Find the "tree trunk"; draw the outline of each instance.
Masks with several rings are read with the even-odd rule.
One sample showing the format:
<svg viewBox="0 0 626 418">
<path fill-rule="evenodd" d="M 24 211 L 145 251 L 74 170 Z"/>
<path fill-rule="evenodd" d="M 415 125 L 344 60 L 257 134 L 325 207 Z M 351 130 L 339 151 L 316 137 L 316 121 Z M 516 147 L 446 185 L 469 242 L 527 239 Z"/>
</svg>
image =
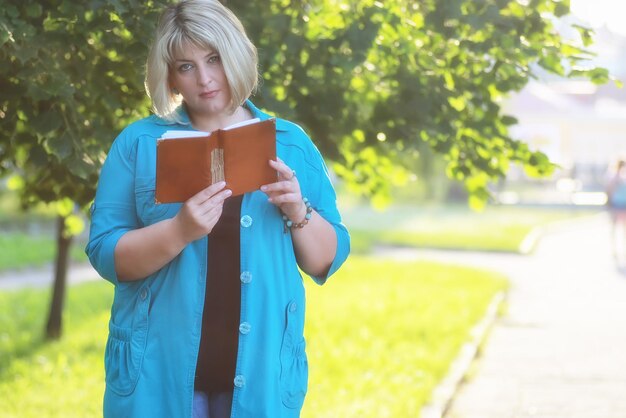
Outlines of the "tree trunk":
<svg viewBox="0 0 626 418">
<path fill-rule="evenodd" d="M 58 216 L 57 221 L 56 235 L 57 243 L 56 247 L 57 251 L 55 263 L 55 273 L 52 296 L 46 328 L 46 340 L 59 339 L 62 334 L 62 317 L 69 260 L 69 251 L 72 240 L 72 236 L 68 236 L 64 235 L 66 217 L 62 216 Z"/>
</svg>

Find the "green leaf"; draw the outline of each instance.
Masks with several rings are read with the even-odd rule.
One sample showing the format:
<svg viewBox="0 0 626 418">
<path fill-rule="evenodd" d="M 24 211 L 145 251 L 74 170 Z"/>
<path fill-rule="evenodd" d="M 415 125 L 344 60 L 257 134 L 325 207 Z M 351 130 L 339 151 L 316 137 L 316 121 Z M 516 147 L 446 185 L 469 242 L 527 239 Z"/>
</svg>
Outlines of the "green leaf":
<svg viewBox="0 0 626 418">
<path fill-rule="evenodd" d="M 70 215 L 73 211 L 74 207 L 74 203 L 71 199 L 67 198 L 55 202 L 55 207 L 57 214 L 63 217 L 66 217 Z"/>
<path fill-rule="evenodd" d="M 542 58 L 539 62 L 540 66 L 549 71 L 559 75 L 565 75 L 565 70 L 561 62 L 561 57 L 553 52 L 550 52 Z"/>
<path fill-rule="evenodd" d="M 73 148 L 72 142 L 70 136 L 65 132 L 60 135 L 52 135 L 47 138 L 46 144 L 49 149 L 51 154 L 57 157 L 61 160 L 65 159 L 72 154 Z"/>
<path fill-rule="evenodd" d="M 593 38 L 594 32 L 592 29 L 579 25 L 575 24 L 571 27 L 577 30 L 580 36 L 584 46 L 586 47 L 590 46 L 593 42 Z"/>
<path fill-rule="evenodd" d="M 518 124 L 518 119 L 512 116 L 508 115 L 503 115 L 505 116 L 502 116 L 501 120 L 504 125 L 510 126 Z"/>
<path fill-rule="evenodd" d="M 2 47 L 8 41 L 12 39 L 12 36 L 10 31 L 6 24 L 0 22 L 0 47 Z"/>
<path fill-rule="evenodd" d="M 465 97 L 452 97 L 448 98 L 448 101 L 453 108 L 458 111 L 461 112 L 466 109 L 466 102 L 464 98 Z"/>
<path fill-rule="evenodd" d="M 67 236 L 75 236 L 79 234 L 84 231 L 85 227 L 84 220 L 79 216 L 75 214 L 71 214 L 66 217 L 65 223 L 65 227 L 64 234 Z"/>
<path fill-rule="evenodd" d="M 471 193 L 468 198 L 468 203 L 471 209 L 475 211 L 480 212 L 484 210 L 486 206 L 488 199 L 486 198 L 481 194 L 475 193 Z"/>
<path fill-rule="evenodd" d="M 555 166 L 544 153 L 537 151 L 531 154 L 526 165 L 524 167 L 527 174 L 532 177 L 543 177 L 552 173 L 555 167 Z"/>
<path fill-rule="evenodd" d="M 48 165 L 49 158 L 49 154 L 43 149 L 43 147 L 38 144 L 32 147 L 27 147 L 28 154 L 27 163 L 29 167 L 34 166 L 37 170 Z"/>
<path fill-rule="evenodd" d="M 42 15 L 42 6 L 38 3 L 33 3 L 29 2 L 25 7 L 27 17 L 36 18 Z"/>
<path fill-rule="evenodd" d="M 554 14 L 557 17 L 561 17 L 566 15 L 570 13 L 569 1 L 568 3 L 562 2 L 555 3 Z"/>
<path fill-rule="evenodd" d="M 14 52 L 14 56 L 23 64 L 31 60 L 37 56 L 39 49 L 27 44 L 20 44 L 15 47 Z"/>
<path fill-rule="evenodd" d="M 15 174 L 15 175 L 10 176 L 7 181 L 7 186 L 8 190 L 10 190 L 14 191 L 23 189 L 25 184 L 23 177 L 19 175 Z"/>
<path fill-rule="evenodd" d="M 74 156 L 70 156 L 66 161 L 66 163 L 70 171 L 76 176 L 84 180 L 89 180 L 90 176 L 97 172 L 98 167 L 94 164 Z"/>
<path fill-rule="evenodd" d="M 57 129 L 62 125 L 62 121 L 61 116 L 56 110 L 52 109 L 48 111 L 40 113 L 37 117 L 32 118 L 29 120 L 29 124 L 38 134 L 45 135 Z"/>
<path fill-rule="evenodd" d="M 589 76 L 591 81 L 595 84 L 605 84 L 610 80 L 609 73 L 608 69 L 602 68 L 594 68 L 588 72 L 588 76 Z"/>
</svg>

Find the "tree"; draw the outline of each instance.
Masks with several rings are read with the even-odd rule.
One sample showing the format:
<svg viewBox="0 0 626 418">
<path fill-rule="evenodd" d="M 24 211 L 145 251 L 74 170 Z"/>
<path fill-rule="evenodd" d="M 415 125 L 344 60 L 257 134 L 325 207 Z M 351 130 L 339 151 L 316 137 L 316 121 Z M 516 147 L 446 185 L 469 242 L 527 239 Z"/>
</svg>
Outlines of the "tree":
<svg viewBox="0 0 626 418">
<path fill-rule="evenodd" d="M 528 0 L 525 5 L 515 0 L 411 0 L 340 2 L 327 0 L 309 1 L 273 1 L 265 8 L 245 0 L 229 0 L 228 5 L 242 16 L 253 40 L 259 46 L 264 83 L 257 102 L 301 122 L 309 129 L 326 155 L 336 162 L 334 168 L 357 191 L 371 195 L 384 194 L 389 180 L 398 176 L 397 164 L 407 155 L 417 155 L 422 140 L 447 159 L 447 175 L 464 182 L 470 194 L 470 203 L 478 207 L 488 199 L 488 182 L 504 176 L 512 162 L 522 164 L 531 174 L 542 175 L 549 174 L 554 167 L 543 153 L 530 151 L 526 145 L 509 137 L 508 127 L 517 121 L 501 113 L 499 101 L 511 92 L 520 90 L 540 69 L 565 77 L 586 77 L 599 84 L 608 82 L 609 76 L 605 69 L 580 66 L 593 56 L 585 48 L 591 44 L 592 31 L 577 25 L 580 40 L 564 40 L 556 30 L 553 22 L 569 13 L 569 0 Z"/>
<path fill-rule="evenodd" d="M 447 175 L 465 182 L 474 205 L 486 201 L 488 181 L 504 176 L 511 162 L 521 163 L 536 174 L 546 174 L 554 167 L 542 153 L 532 151 L 508 135 L 508 127 L 516 121 L 500 112 L 499 99 L 523 87 L 539 68 L 566 77 L 586 77 L 599 84 L 609 80 L 605 69 L 579 67 L 592 55 L 584 49 L 590 44 L 592 31 L 577 25 L 581 40 L 565 41 L 555 30 L 554 21 L 568 13 L 568 0 L 528 0 L 526 6 L 515 0 L 400 0 L 344 2 L 335 0 L 229 0 L 228 5 L 241 17 L 260 53 L 260 67 L 265 80 L 254 101 L 280 115 L 300 122 L 310 133 L 326 157 L 335 162 L 334 169 L 355 191 L 372 196 L 385 196 L 390 180 L 401 179 L 410 161 L 424 143 L 447 158 Z M 148 114 L 149 106 L 143 91 L 143 70 L 148 45 L 156 23 L 156 11 L 164 2 L 131 0 L 91 0 L 77 4 L 69 0 L 51 0 L 35 3 L 0 0 L 0 174 L 17 171 L 22 178 L 21 200 L 25 208 L 37 202 L 65 201 L 83 208 L 93 199 L 99 169 L 113 137 L 130 121 Z M 62 307 L 63 286 L 58 285 L 52 306 Z M 56 262 L 66 264 L 67 254 L 60 252 Z M 65 280 L 62 264 L 54 281 Z M 60 335 L 60 327 L 47 333 L 51 336 Z M 59 222 L 59 234 L 64 234 L 63 222 Z M 60 315 L 61 309 L 52 309 L 53 315 Z"/>
<path fill-rule="evenodd" d="M 23 179 L 20 194 L 23 207 L 27 208 L 38 202 L 64 202 L 57 225 L 57 251 L 54 288 L 46 334 L 50 339 L 61 336 L 61 315 L 64 297 L 64 286 L 71 235 L 66 226 L 73 204 L 84 208 L 93 199 L 99 169 L 112 140 L 125 124 L 148 113 L 148 103 L 143 88 L 143 72 L 147 45 L 154 31 L 159 3 L 152 1 L 144 2 L 139 0 L 74 2 L 67 0 L 35 2 L 0 1 L 0 94 L 0 174 L 17 172 Z"/>
</svg>

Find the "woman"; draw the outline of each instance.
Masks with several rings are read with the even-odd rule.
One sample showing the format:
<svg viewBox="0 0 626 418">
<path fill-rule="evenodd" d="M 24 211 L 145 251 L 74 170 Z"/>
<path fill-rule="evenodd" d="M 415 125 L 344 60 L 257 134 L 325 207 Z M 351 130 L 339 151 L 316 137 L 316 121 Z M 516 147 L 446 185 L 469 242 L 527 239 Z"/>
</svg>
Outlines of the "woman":
<svg viewBox="0 0 626 418">
<path fill-rule="evenodd" d="M 190 0 L 168 7 L 163 13 L 147 63 L 146 87 L 156 114 L 127 126 L 115 140 L 103 166 L 92 211 L 90 239 L 85 252 L 102 277 L 116 285 L 105 356 L 106 386 L 103 415 L 113 417 L 299 417 L 307 387 L 308 369 L 303 336 L 305 297 L 299 268 L 321 284 L 342 265 L 349 252 L 349 237 L 336 207 L 336 197 L 321 156 L 306 134 L 296 125 L 281 119 L 276 120 L 277 161 L 267 161 L 278 174 L 278 182 L 262 186 L 260 190 L 233 198 L 223 182 L 212 185 L 181 204 L 154 204 L 156 140 L 167 130 L 176 129 L 211 131 L 256 117 L 266 119 L 270 117 L 247 100 L 257 85 L 257 54 L 238 19 L 216 0 Z"/>
</svg>

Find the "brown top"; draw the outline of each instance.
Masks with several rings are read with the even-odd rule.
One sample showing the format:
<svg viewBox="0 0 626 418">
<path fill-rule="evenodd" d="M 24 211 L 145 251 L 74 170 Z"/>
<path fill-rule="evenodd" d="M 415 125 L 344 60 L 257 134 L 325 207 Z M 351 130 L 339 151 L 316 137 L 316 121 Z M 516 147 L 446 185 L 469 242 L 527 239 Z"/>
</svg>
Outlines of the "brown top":
<svg viewBox="0 0 626 418">
<path fill-rule="evenodd" d="M 239 224 L 242 196 L 229 197 L 225 202 L 221 217 L 208 237 L 208 257 L 207 280 L 202 325 L 202 331 L 196 372 L 195 389 L 208 393 L 218 391 L 232 391 L 236 365 L 240 314 L 241 283 L 239 279 L 240 271 L 240 245 Z"/>
</svg>

